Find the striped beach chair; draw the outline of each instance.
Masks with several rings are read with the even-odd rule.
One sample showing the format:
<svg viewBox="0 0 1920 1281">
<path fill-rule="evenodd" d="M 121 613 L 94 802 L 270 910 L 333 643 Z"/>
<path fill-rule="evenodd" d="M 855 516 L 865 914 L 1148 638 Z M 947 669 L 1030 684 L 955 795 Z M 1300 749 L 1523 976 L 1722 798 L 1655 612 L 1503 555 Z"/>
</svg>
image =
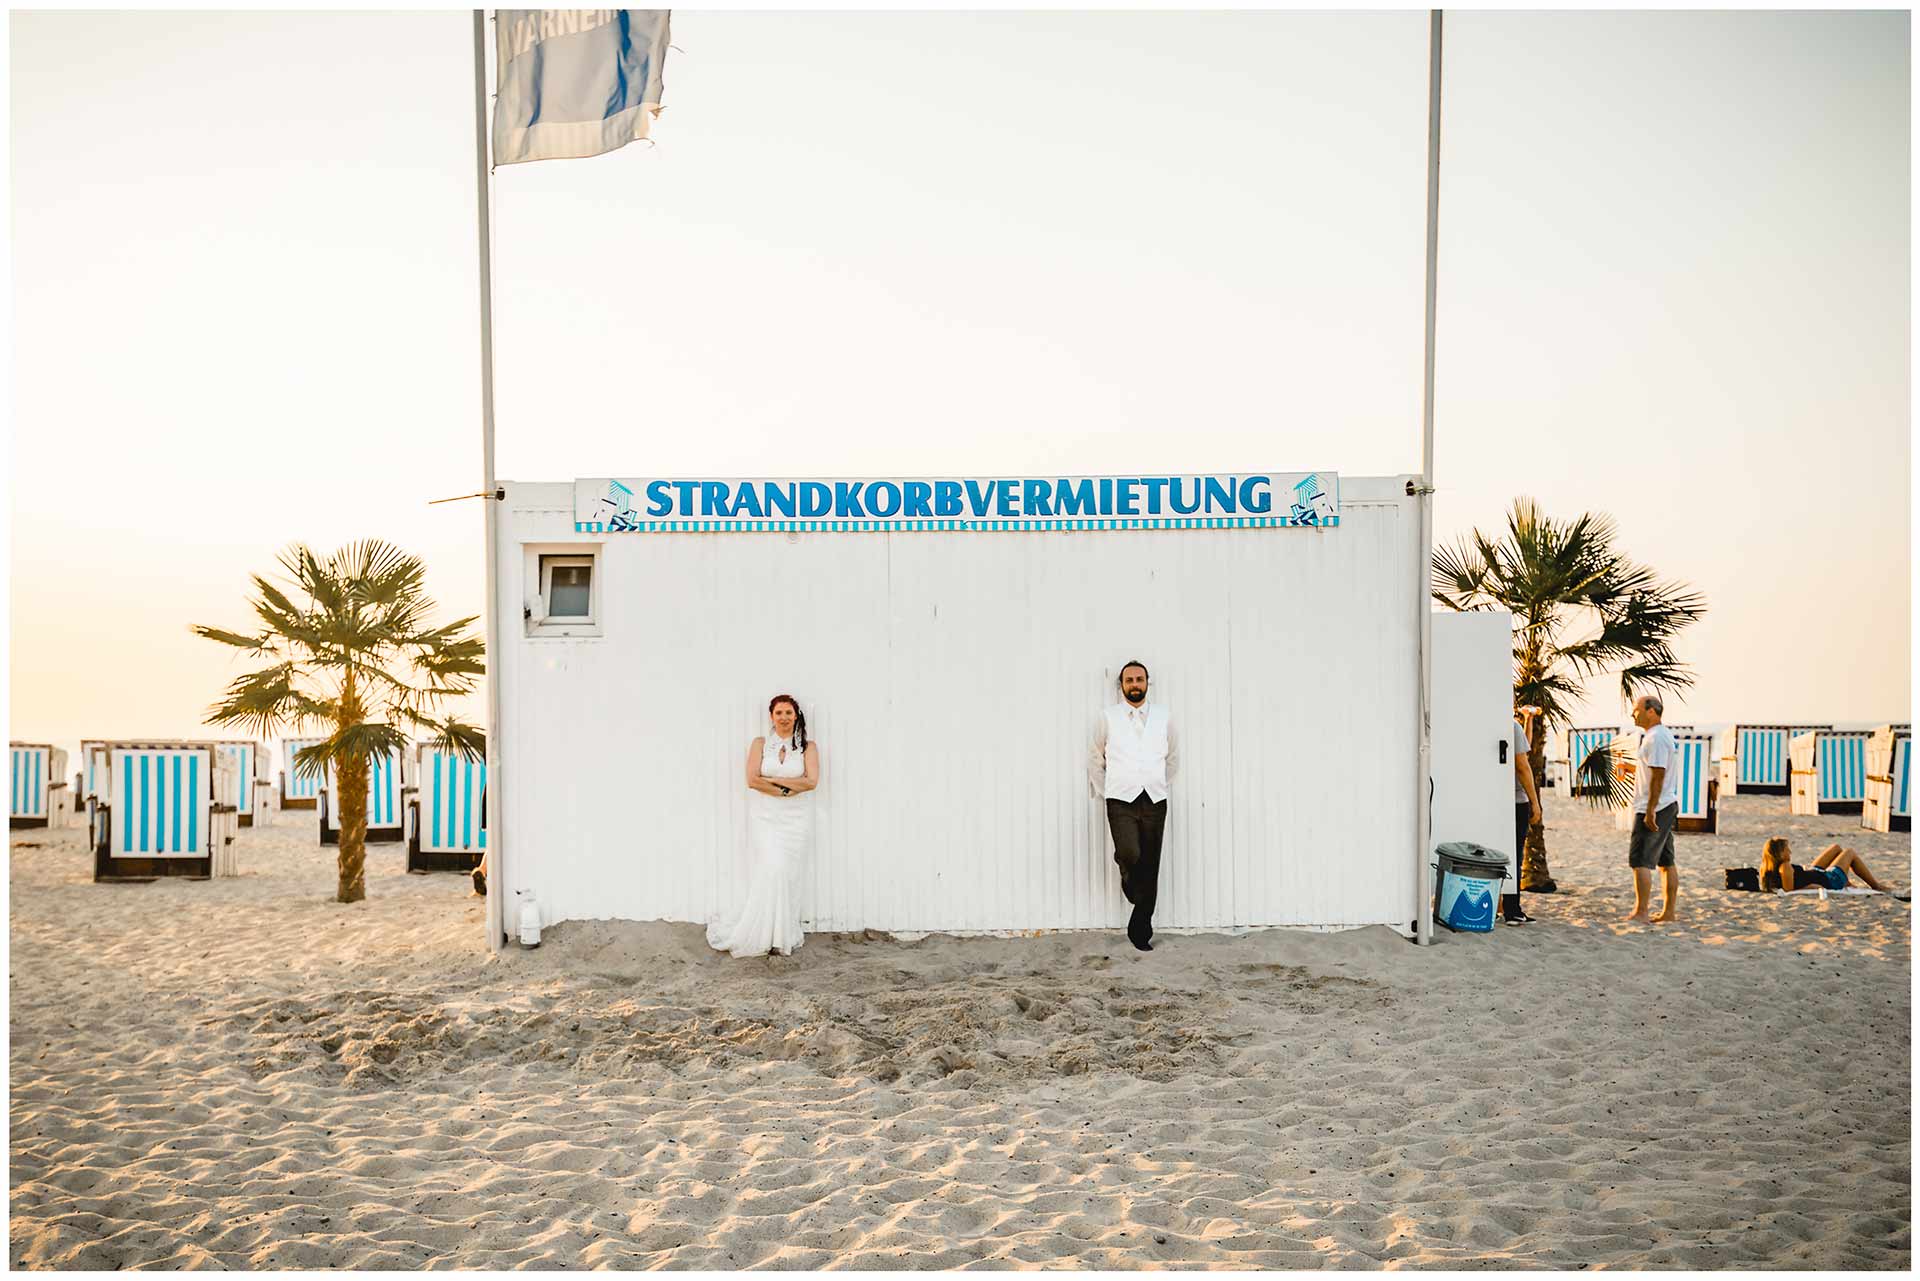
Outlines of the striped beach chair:
<svg viewBox="0 0 1920 1281">
<path fill-rule="evenodd" d="M 97 792 L 90 808 L 90 840 L 94 855 L 94 881 L 148 881 L 162 877 L 201 879 L 238 873 L 232 848 L 235 810 L 217 797 L 222 775 L 232 771 L 218 763 L 216 744 L 201 742 L 97 743 L 101 759 L 95 763 Z"/>
<path fill-rule="evenodd" d="M 10 829 L 41 828 L 65 825 L 65 813 L 70 804 L 65 792 L 66 752 L 50 745 L 10 742 Z"/>
<path fill-rule="evenodd" d="M 412 790 L 406 778 L 408 772 L 405 754 L 397 751 L 371 760 L 368 767 L 367 842 L 372 843 L 390 843 L 404 840 L 406 792 Z M 337 845 L 339 838 L 339 819 L 333 798 L 338 796 L 336 769 L 330 764 L 318 798 L 320 815 L 320 839 L 322 844 Z"/>
<path fill-rule="evenodd" d="M 1889 725 L 1873 732 L 1868 749 L 1866 794 L 1862 811 L 1862 827 L 1882 832 L 1911 830 L 1910 785 L 1911 763 L 1911 739 L 1910 726 Z"/>
<path fill-rule="evenodd" d="M 1789 747 L 1792 739 L 1802 734 L 1831 729 L 1829 724 L 1742 724 L 1728 727 L 1721 736 L 1720 787 L 1721 795 L 1790 795 L 1790 765 Z"/>
<path fill-rule="evenodd" d="M 319 777 L 300 777 L 295 770 L 296 753 L 304 749 L 327 741 L 326 737 L 282 738 L 280 745 L 281 767 L 279 793 L 279 809 L 284 810 L 310 810 L 316 808 L 323 783 Z"/>
<path fill-rule="evenodd" d="M 1576 727 L 1565 730 L 1561 735 L 1563 770 L 1562 776 L 1567 780 L 1567 795 L 1572 796 L 1584 796 L 1604 791 L 1605 789 L 1579 783 L 1578 772 L 1581 764 L 1594 752 L 1613 743 L 1620 735 L 1620 730 L 1613 726 L 1600 727 Z"/>
<path fill-rule="evenodd" d="M 266 752 L 262 743 L 249 740 L 219 740 L 214 743 L 217 764 L 223 771 L 227 781 L 219 797 L 221 802 L 234 807 L 238 827 L 253 827 L 260 804 L 260 786 L 268 776 Z"/>
<path fill-rule="evenodd" d="M 1817 730 L 1793 737 L 1789 742 L 1790 774 L 1790 811 L 1797 815 L 1862 813 L 1866 794 L 1867 754 L 1870 731 Z"/>
<path fill-rule="evenodd" d="M 485 822 L 486 762 L 464 759 L 459 753 L 423 744 L 417 748 L 415 797 L 407 806 L 409 872 L 451 871 L 470 872 L 477 868 L 488 844 Z"/>
<path fill-rule="evenodd" d="M 1689 731 L 1673 733 L 1679 758 L 1676 777 L 1663 781 L 1662 800 L 1677 795 L 1680 806 L 1675 826 L 1677 832 L 1717 834 L 1717 804 L 1719 785 L 1711 735 Z M 1622 776 L 1631 782 L 1638 766 L 1635 748 L 1638 739 L 1622 736 L 1615 762 Z M 1615 827 L 1621 830 L 1630 830 L 1635 817 L 1630 809 L 1615 810 Z"/>
</svg>

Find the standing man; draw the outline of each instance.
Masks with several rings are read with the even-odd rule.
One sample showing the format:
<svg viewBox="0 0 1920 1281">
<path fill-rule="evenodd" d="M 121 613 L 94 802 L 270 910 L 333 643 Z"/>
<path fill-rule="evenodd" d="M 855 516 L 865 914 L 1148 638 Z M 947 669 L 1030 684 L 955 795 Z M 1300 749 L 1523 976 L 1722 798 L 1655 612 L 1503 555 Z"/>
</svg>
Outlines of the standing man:
<svg viewBox="0 0 1920 1281">
<path fill-rule="evenodd" d="M 1632 720 L 1641 731 L 1638 745 L 1633 807 L 1634 819 L 1628 859 L 1635 878 L 1634 907 L 1627 920 L 1647 923 L 1654 868 L 1661 869 L 1664 903 L 1660 915 L 1650 919 L 1655 922 L 1674 921 L 1678 889 L 1674 834 L 1678 810 L 1678 789 L 1668 781 L 1678 757 L 1677 745 L 1671 731 L 1662 724 L 1663 702 L 1659 696 L 1650 694 L 1634 698 Z"/>
<path fill-rule="evenodd" d="M 1531 723 L 1539 708 L 1523 707 L 1516 711 L 1513 746 L 1515 781 L 1516 838 L 1514 850 L 1512 892 L 1502 895 L 1502 922 L 1509 925 L 1525 924 L 1533 919 L 1525 914 L 1520 901 L 1520 874 L 1530 827 L 1541 819 L 1541 807 L 1531 759 Z"/>
<path fill-rule="evenodd" d="M 1089 784 L 1092 797 L 1104 800 L 1123 892 L 1133 907 L 1127 935 L 1137 950 L 1152 951 L 1152 917 L 1157 899 L 1157 882 L 1166 817 L 1169 782 L 1176 770 L 1176 740 L 1166 708 L 1148 701 L 1149 671 L 1137 659 L 1123 666 L 1118 682 L 1121 701 L 1107 707 L 1097 723 L 1089 759 Z"/>
</svg>

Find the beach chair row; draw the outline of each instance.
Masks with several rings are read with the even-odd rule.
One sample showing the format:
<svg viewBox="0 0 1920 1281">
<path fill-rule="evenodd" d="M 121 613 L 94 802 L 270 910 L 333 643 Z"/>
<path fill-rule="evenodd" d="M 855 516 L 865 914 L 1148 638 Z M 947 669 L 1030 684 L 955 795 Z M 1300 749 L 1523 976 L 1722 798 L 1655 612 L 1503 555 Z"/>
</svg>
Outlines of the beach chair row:
<svg viewBox="0 0 1920 1281">
<path fill-rule="evenodd" d="M 1713 755 L 1713 738 L 1684 726 L 1672 726 L 1680 753 L 1680 831 L 1716 832 L 1718 797 L 1743 793 L 1788 796 L 1791 814 L 1860 814 L 1863 828 L 1880 831 L 1910 831 L 1911 726 L 1893 723 L 1874 730 L 1837 730 L 1828 725 L 1732 725 L 1720 736 L 1721 755 Z M 1563 730 L 1548 770 L 1554 782 L 1573 796 L 1597 790 L 1576 780 L 1579 765 L 1597 751 L 1608 750 L 1615 776 L 1632 779 L 1635 732 L 1608 725 Z"/>
<path fill-rule="evenodd" d="M 409 871 L 473 871 L 485 852 L 487 838 L 485 800 L 487 772 L 485 761 L 464 760 L 458 753 L 416 743 L 409 750 L 374 759 L 368 766 L 367 837 L 369 843 L 407 842 Z M 314 798 L 319 811 L 321 843 L 338 844 L 337 776 L 331 765 Z"/>
<path fill-rule="evenodd" d="M 82 745 L 83 766 L 68 790 L 65 751 L 45 744 L 11 743 L 12 827 L 61 826 L 77 794 L 82 799 L 96 881 L 147 880 L 162 876 L 200 879 L 238 873 L 233 834 L 241 827 L 268 821 L 290 782 L 303 783 L 292 768 L 282 771 L 277 792 L 268 779 L 267 753 L 258 742 L 194 740 L 86 740 Z M 486 849 L 486 765 L 423 743 L 368 763 L 368 841 L 407 843 L 409 871 L 472 871 Z M 319 810 L 321 843 L 338 844 L 337 775 L 331 768 L 324 779 L 311 779 L 312 804 Z M 282 743 L 283 760 L 291 767 L 298 752 L 324 739 L 289 739 Z"/>
</svg>

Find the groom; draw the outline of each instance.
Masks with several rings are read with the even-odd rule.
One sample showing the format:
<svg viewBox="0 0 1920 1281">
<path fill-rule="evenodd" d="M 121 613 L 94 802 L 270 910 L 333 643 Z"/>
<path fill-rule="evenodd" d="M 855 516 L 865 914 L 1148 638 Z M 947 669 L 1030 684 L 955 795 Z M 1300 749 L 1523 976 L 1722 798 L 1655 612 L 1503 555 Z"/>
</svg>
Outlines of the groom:
<svg viewBox="0 0 1920 1281">
<path fill-rule="evenodd" d="M 1089 760 L 1089 788 L 1096 799 L 1103 797 L 1124 895 L 1134 906 L 1128 927 L 1128 938 L 1138 950 L 1150 951 L 1160 858 L 1167 808 L 1168 784 L 1176 769 L 1176 741 L 1166 708 L 1148 701 L 1149 671 L 1137 659 L 1123 666 L 1117 683 L 1122 700 L 1105 709 L 1097 725 Z"/>
</svg>

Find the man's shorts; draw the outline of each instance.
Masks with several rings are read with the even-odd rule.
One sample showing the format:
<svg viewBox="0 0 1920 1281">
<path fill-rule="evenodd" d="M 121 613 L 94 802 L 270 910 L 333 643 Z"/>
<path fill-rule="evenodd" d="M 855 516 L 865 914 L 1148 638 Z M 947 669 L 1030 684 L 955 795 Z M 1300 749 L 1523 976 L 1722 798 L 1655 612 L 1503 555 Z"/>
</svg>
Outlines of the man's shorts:
<svg viewBox="0 0 1920 1281">
<path fill-rule="evenodd" d="M 1678 813 L 1678 801 L 1657 811 L 1655 818 L 1657 830 L 1648 831 L 1642 814 L 1635 814 L 1629 850 L 1629 867 L 1637 869 L 1649 869 L 1675 866 L 1674 829 Z"/>
</svg>

